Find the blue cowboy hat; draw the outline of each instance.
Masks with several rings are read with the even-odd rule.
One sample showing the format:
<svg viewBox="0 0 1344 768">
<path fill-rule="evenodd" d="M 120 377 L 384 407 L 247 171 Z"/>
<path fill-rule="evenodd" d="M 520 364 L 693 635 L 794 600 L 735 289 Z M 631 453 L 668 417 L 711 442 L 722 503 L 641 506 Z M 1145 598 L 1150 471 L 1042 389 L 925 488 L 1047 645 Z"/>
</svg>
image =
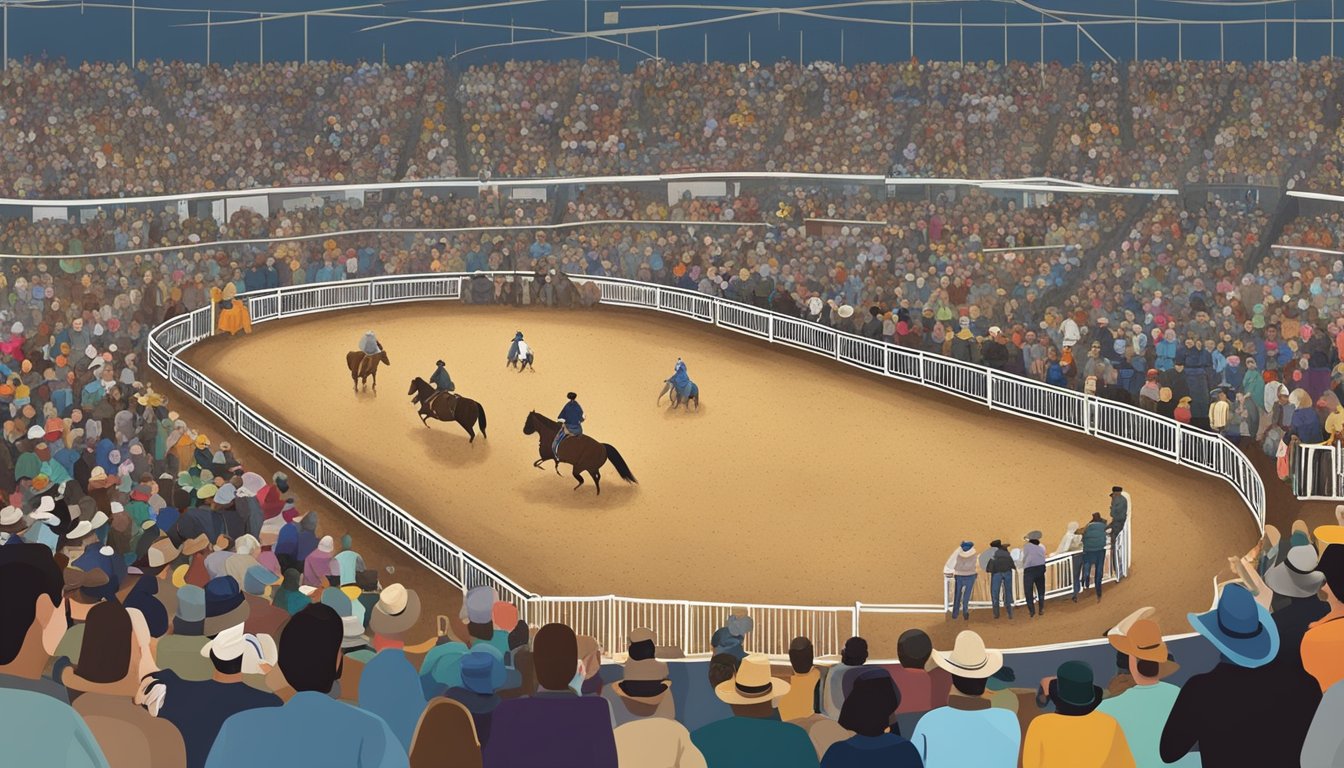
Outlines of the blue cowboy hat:
<svg viewBox="0 0 1344 768">
<path fill-rule="evenodd" d="M 518 341 L 524 339 L 522 331 L 516 331 L 513 341 Z"/>
<path fill-rule="evenodd" d="M 1223 590 L 1215 609 L 1202 613 L 1189 613 L 1188 619 L 1192 627 L 1233 663 L 1245 668 L 1259 668 L 1276 658 L 1279 647 L 1279 635 L 1267 609 L 1260 605 L 1246 588 L 1238 584 L 1228 584 Z"/>
</svg>

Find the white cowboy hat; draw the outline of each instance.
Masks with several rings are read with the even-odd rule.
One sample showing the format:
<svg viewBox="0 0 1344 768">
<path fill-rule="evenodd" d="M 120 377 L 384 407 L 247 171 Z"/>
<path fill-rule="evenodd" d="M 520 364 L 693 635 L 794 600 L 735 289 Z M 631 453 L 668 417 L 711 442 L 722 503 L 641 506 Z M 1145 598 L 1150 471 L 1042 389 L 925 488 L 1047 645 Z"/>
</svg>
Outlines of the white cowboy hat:
<svg viewBox="0 0 1344 768">
<path fill-rule="evenodd" d="M 987 679 L 1003 667 L 1003 655 L 1001 651 L 986 649 L 984 642 L 980 635 L 974 631 L 964 630 L 957 635 L 952 652 L 944 652 L 936 650 L 932 651 L 932 657 L 937 666 L 956 676 L 975 679 Z"/>
<path fill-rule="evenodd" d="M 838 316 L 846 319 L 850 317 L 854 314 L 854 310 L 852 306 L 846 304 L 839 307 L 837 311 Z"/>
<path fill-rule="evenodd" d="M 771 701 L 788 693 L 790 689 L 790 683 L 771 676 L 769 658 L 763 654 L 749 654 L 741 663 L 733 679 L 724 682 L 715 687 L 715 693 L 721 701 L 731 705 L 751 705 Z"/>
</svg>

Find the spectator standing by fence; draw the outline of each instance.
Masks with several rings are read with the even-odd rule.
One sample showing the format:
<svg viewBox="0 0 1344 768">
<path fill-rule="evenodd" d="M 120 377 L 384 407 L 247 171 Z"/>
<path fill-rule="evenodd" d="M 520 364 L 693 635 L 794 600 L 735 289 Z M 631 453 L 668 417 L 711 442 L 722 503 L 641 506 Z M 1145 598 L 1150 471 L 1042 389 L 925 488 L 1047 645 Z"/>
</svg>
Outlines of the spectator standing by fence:
<svg viewBox="0 0 1344 768">
<path fill-rule="evenodd" d="M 1100 513 L 1093 513 L 1091 521 L 1086 524 L 1082 536 L 1082 552 L 1079 564 L 1075 569 L 1072 599 L 1076 603 L 1080 591 L 1088 586 L 1092 578 L 1095 578 L 1095 590 L 1097 601 L 1101 599 L 1105 552 L 1107 536 L 1106 525 Z"/>
<path fill-rule="evenodd" d="M 965 620 L 969 620 L 969 604 L 977 573 L 977 553 L 972 542 L 964 540 L 950 557 L 944 569 L 944 574 L 953 576 L 954 582 L 953 586 L 952 619 L 960 612 Z"/>
<path fill-rule="evenodd" d="M 1123 558 L 1120 552 L 1119 541 L 1121 534 L 1127 523 L 1129 511 L 1129 497 L 1125 495 L 1122 486 L 1112 486 L 1110 500 L 1110 521 L 1106 529 L 1110 536 L 1112 567 L 1112 571 L 1118 582 L 1125 576 Z"/>
<path fill-rule="evenodd" d="M 1043 615 L 1046 588 L 1045 584 L 1046 560 L 1046 549 L 1039 543 L 1042 536 L 1041 531 L 1031 531 L 1024 538 L 1026 542 L 1023 547 L 1023 583 L 1029 615 L 1034 618 L 1038 614 Z"/>
<path fill-rule="evenodd" d="M 995 619 L 1000 618 L 1000 601 L 1002 600 L 1008 619 L 1012 619 L 1013 593 L 1013 574 L 1016 569 L 1016 564 L 1006 545 L 1000 540 L 996 539 L 989 544 L 993 551 L 986 567 L 990 580 L 990 587 L 992 610 Z"/>
</svg>

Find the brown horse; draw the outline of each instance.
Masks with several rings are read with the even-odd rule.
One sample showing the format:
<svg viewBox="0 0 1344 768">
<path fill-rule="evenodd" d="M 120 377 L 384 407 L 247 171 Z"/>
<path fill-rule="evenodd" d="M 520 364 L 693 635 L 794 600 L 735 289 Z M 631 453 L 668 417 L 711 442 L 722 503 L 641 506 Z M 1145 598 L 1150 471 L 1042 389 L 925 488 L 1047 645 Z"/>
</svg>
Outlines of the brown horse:
<svg viewBox="0 0 1344 768">
<path fill-rule="evenodd" d="M 479 421 L 481 436 L 489 438 L 486 433 L 487 421 L 485 410 L 481 404 L 467 397 L 458 395 L 456 405 L 450 416 L 449 406 L 452 395 L 448 393 L 436 393 L 434 386 L 419 377 L 412 379 L 407 395 L 414 395 L 412 402 L 420 405 L 419 415 L 424 425 L 428 428 L 427 420 L 430 416 L 441 421 L 450 421 L 458 423 L 469 434 L 470 442 L 474 445 L 475 432 L 473 426 Z"/>
<path fill-rule="evenodd" d="M 589 472 L 600 496 L 600 469 L 608 460 L 616 468 L 621 478 L 633 484 L 638 482 L 615 447 L 598 441 L 586 435 L 568 436 L 559 446 L 559 457 L 551 450 L 560 427 L 558 423 L 532 411 L 528 416 L 523 429 L 525 435 L 538 434 L 540 459 L 533 464 L 539 469 L 546 460 L 555 461 L 555 471 L 559 474 L 558 465 L 562 462 L 573 465 L 572 474 L 578 482 L 575 491 L 585 483 L 581 472 Z"/>
<path fill-rule="evenodd" d="M 378 355 L 368 355 L 361 351 L 352 351 L 347 353 L 346 360 L 354 385 L 354 391 L 358 392 L 361 380 L 368 391 L 368 378 L 372 375 L 374 392 L 376 390 L 377 370 L 380 363 L 390 366 L 390 361 L 385 350 L 380 346 Z"/>
</svg>

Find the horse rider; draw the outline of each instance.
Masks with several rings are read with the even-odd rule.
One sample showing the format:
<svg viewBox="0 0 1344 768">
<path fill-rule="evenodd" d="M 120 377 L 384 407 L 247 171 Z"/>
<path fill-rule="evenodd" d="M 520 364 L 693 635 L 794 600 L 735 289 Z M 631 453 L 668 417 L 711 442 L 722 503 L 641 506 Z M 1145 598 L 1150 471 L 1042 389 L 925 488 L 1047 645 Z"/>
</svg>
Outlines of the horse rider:
<svg viewBox="0 0 1344 768">
<path fill-rule="evenodd" d="M 509 348 L 507 356 L 507 362 L 512 363 L 521 359 L 525 359 L 525 355 L 520 355 L 520 347 L 523 343 L 523 335 L 521 331 L 516 331 Z"/>
<path fill-rule="evenodd" d="M 421 405 L 424 411 L 430 411 L 429 403 L 441 395 L 445 395 L 448 408 L 448 418 L 452 418 L 455 412 L 458 396 L 454 394 L 455 386 L 443 360 L 437 360 L 436 368 L 429 378 L 430 383 L 434 385 L 436 391 Z"/>
<path fill-rule="evenodd" d="M 383 348 L 381 344 L 377 339 L 373 331 L 369 329 L 360 340 L 357 348 L 367 356 L 371 357 L 379 354 Z"/>
<path fill-rule="evenodd" d="M 678 357 L 674 366 L 674 373 L 672 377 L 667 380 L 674 388 L 679 399 L 685 399 L 689 394 L 691 382 L 689 378 L 686 365 L 680 357 Z"/>
<path fill-rule="evenodd" d="M 553 453 L 558 459 L 558 449 L 563 439 L 568 436 L 582 434 L 582 423 L 584 419 L 583 409 L 577 401 L 577 394 L 570 391 L 567 395 L 568 401 L 562 409 L 558 417 L 561 428 L 557 431 L 557 435 L 553 444 Z"/>
</svg>

